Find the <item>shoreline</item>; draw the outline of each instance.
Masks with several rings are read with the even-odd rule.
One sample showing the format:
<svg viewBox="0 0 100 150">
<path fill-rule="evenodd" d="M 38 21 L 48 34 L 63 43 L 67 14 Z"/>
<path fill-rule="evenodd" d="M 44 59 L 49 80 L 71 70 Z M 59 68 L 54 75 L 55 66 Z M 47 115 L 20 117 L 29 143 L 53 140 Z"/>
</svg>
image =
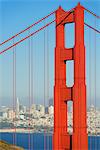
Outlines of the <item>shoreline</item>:
<svg viewBox="0 0 100 150">
<path fill-rule="evenodd" d="M 45 133 L 42 131 L 40 131 L 32 129 L 27 129 L 21 128 L 11 129 L 7 128 L 9 129 L 0 129 L 0 133 Z M 88 134 L 88 136 L 100 136 L 100 134 L 95 135 L 91 134 L 93 135 Z M 46 133 L 52 134 L 54 132 L 48 132 Z"/>
<path fill-rule="evenodd" d="M 7 128 L 9 129 L 0 129 L 0 133 L 6 133 L 4 132 L 11 133 L 15 132 L 18 133 L 23 133 L 36 132 L 32 129 L 27 129 L 21 128 L 11 129 Z"/>
<path fill-rule="evenodd" d="M 18 128 L 14 129 L 16 128 L 12 129 L 8 129 L 10 128 L 6 129 L 0 129 L 0 133 L 44 133 L 43 131 L 33 130 L 35 129 L 30 129 Z M 53 132 L 49 132 L 50 134 Z M 47 132 L 47 133 L 48 133 L 48 132 Z"/>
</svg>

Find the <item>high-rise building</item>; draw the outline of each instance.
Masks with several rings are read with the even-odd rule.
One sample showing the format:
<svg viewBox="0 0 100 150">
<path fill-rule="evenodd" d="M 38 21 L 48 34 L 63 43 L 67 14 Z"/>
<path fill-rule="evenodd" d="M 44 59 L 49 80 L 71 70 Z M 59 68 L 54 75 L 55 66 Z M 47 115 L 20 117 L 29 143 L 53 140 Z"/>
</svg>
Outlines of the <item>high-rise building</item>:
<svg viewBox="0 0 100 150">
<path fill-rule="evenodd" d="M 45 109 L 45 113 L 48 114 L 48 106 L 46 106 Z"/>
<path fill-rule="evenodd" d="M 17 99 L 16 106 L 16 113 L 18 116 L 20 107 L 19 101 L 18 97 Z"/>
<path fill-rule="evenodd" d="M 52 106 L 51 105 L 48 109 L 48 113 L 51 115 L 55 114 L 54 113 L 54 107 Z"/>
<path fill-rule="evenodd" d="M 26 106 L 23 106 L 23 112 L 26 113 Z"/>
<path fill-rule="evenodd" d="M 53 98 L 50 98 L 49 101 L 49 106 L 53 106 L 54 105 L 53 102 Z"/>
</svg>

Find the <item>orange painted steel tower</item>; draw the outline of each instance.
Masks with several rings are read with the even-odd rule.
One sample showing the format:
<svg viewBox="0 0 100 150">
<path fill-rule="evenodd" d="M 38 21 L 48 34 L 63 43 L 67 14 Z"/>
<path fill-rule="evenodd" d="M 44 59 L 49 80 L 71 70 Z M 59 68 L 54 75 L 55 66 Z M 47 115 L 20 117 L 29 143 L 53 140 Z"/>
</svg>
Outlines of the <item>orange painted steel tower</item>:
<svg viewBox="0 0 100 150">
<path fill-rule="evenodd" d="M 80 5 L 80 2 L 74 9 L 69 12 L 64 11 L 60 6 L 56 13 L 56 38 L 55 59 L 55 76 L 54 97 L 54 126 L 53 145 L 53 149 L 56 150 L 88 150 L 88 142 L 87 127 L 86 118 L 87 120 L 86 113 L 86 94 L 85 73 L 85 56 L 84 35 L 84 7 Z M 75 43 L 74 48 L 68 48 L 70 49 L 65 48 L 65 37 L 64 33 L 65 33 L 64 29 L 66 23 L 75 23 Z M 70 61 L 68 60 L 73 60 L 74 62 L 74 83 L 73 87 L 67 87 L 66 84 L 66 61 Z M 67 118 L 68 120 L 67 111 L 67 102 L 71 100 L 72 102 L 73 100 L 73 132 L 72 136 L 68 134 L 67 125 Z"/>
</svg>

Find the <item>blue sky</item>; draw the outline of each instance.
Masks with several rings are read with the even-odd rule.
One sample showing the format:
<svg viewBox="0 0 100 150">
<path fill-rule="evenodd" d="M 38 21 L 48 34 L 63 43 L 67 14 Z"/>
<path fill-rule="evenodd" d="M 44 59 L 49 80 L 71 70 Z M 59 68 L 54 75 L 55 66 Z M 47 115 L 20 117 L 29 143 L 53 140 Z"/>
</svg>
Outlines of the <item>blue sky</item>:
<svg viewBox="0 0 100 150">
<path fill-rule="evenodd" d="M 39 19 L 45 16 L 49 13 L 57 9 L 61 5 L 64 10 L 68 10 L 76 6 L 79 1 L 75 0 L 49 0 L 51 1 L 45 0 L 16 0 L 12 1 L 8 0 L 0 0 L 0 42 L 6 39 L 32 24 Z M 43 46 L 44 40 L 44 31 L 43 31 L 32 38 L 32 49 L 34 54 L 33 57 L 33 99 L 31 103 L 43 103 L 44 99 L 44 44 Z M 21 100 L 23 104 L 28 104 L 28 79 L 29 81 L 28 74 L 28 59 L 29 43 L 29 39 L 24 42 L 16 47 L 17 63 L 17 95 Z M 7 103 L 10 105 L 12 102 L 12 60 L 13 54 L 12 56 L 12 50 L 5 54 L 0 57 L 0 98 L 2 105 Z M 89 30 L 85 27 L 85 41 L 87 56 L 87 77 L 86 75 L 88 101 L 91 101 L 88 103 L 95 103 L 95 82 L 94 78 L 95 74 L 94 69 L 95 69 L 94 64 L 94 51 L 95 47 L 94 42 L 95 39 L 94 32 Z M 55 37 L 55 23 L 45 30 L 45 34 L 48 35 L 49 40 L 48 45 L 49 57 L 49 82 L 47 78 L 47 56 L 46 59 L 46 65 L 45 73 L 46 71 L 45 80 L 45 87 L 46 91 L 45 98 L 47 103 L 48 99 L 52 97 L 53 95 L 54 73 L 54 57 Z M 99 40 L 100 36 L 96 33 L 96 69 L 96 98 L 97 104 L 100 104 L 100 81 L 99 77 L 100 75 L 100 71 L 99 67 L 100 61 Z M 99 0 L 95 1 L 91 0 L 80 0 L 81 4 L 88 9 L 99 15 L 100 15 L 100 4 Z M 74 47 L 74 25 L 67 25 L 66 28 L 66 39 L 67 47 Z M 93 26 L 95 20 L 93 16 L 85 12 L 85 21 L 89 24 Z M 68 69 L 68 76 L 70 76 L 69 81 L 71 83 L 72 70 Z M 100 30 L 100 24 L 96 18 L 96 28 Z M 91 65 L 89 67 L 90 53 L 91 48 Z M 15 41 L 19 39 L 24 36 L 19 36 Z M 53 15 L 48 21 L 54 19 Z M 89 69 L 91 67 L 91 76 Z M 36 29 L 43 25 L 43 24 L 34 29 Z M 46 48 L 47 46 L 47 39 L 46 41 Z M 50 86 L 48 88 L 48 81 Z M 71 69 L 71 63 L 69 67 Z M 29 32 L 34 31 L 33 29 Z M 27 32 L 25 35 L 29 34 Z M 91 38 L 89 37 L 91 33 Z M 4 48 L 3 46 L 0 50 Z M 47 54 L 47 47 L 46 52 Z M 10 44 L 6 45 L 7 46 Z M 90 87 L 91 84 L 91 89 Z"/>
</svg>

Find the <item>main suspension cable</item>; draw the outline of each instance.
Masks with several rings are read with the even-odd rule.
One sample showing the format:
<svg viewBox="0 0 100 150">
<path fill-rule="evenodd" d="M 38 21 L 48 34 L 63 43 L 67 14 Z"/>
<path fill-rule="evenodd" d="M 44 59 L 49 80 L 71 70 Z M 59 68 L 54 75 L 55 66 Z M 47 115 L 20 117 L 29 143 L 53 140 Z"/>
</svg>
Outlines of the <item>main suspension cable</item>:
<svg viewBox="0 0 100 150">
<path fill-rule="evenodd" d="M 90 13 L 97 18 L 100 19 L 100 16 L 97 15 L 93 12 L 85 8 L 86 11 Z"/>
<path fill-rule="evenodd" d="M 54 22 L 56 21 L 54 20 L 50 22 L 44 26 L 32 33 L 24 38 L 23 38 L 19 41 L 5 49 L 0 52 L 0 54 L 1 54 L 7 51 L 13 47 L 17 45 L 30 37 L 34 35 L 48 26 Z"/>
<path fill-rule="evenodd" d="M 83 23 L 90 28 L 98 33 L 100 33 L 100 31 L 95 28 L 91 26 L 86 23 Z"/>
<path fill-rule="evenodd" d="M 4 44 L 14 38 L 21 34 L 30 29 L 34 26 L 41 22 L 45 19 L 49 17 L 50 16 L 56 12 L 54 11 L 52 12 L 46 16 L 36 22 L 23 30 L 11 37 L 1 43 L 0 42 L 0 46 Z"/>
<path fill-rule="evenodd" d="M 43 26 L 34 32 L 24 38 L 23 38 L 19 41 L 5 49 L 0 52 L 0 54 L 1 54 L 7 51 L 13 47 L 17 45 L 30 37 L 34 35 L 45 28 L 50 25 L 56 21 L 56 19 L 54 19 L 54 20 L 48 23 L 44 26 Z M 74 9 L 71 9 L 68 13 L 66 17 L 65 15 L 65 18 L 64 17 L 63 22 L 69 15 L 69 14 L 73 12 L 72 10 Z M 60 17 L 64 16 L 64 15 L 63 15 Z M 57 27 L 59 25 L 58 23 Z"/>
<path fill-rule="evenodd" d="M 41 22 L 47 18 L 52 15 L 56 12 L 56 10 L 52 12 L 46 16 L 42 18 L 36 22 L 26 28 L 13 36 L 9 38 L 1 43 L 0 42 L 0 46 L 4 44 L 14 38 L 21 34 L 30 29 L 34 26 Z M 99 19 L 100 19 L 100 16 L 97 15 L 89 10 L 85 8 L 85 10 L 93 15 Z M 73 9 L 72 8 L 72 10 L 73 10 Z M 70 12 L 71 14 L 71 11 Z"/>
<path fill-rule="evenodd" d="M 63 23 L 66 18 L 68 18 L 69 15 L 74 12 L 74 9 L 72 9 L 66 13 L 68 14 L 66 15 L 65 15 L 64 19 L 61 20 L 60 23 L 57 24 L 56 27 L 58 26 L 62 23 Z M 63 14 L 63 16 L 64 16 L 64 15 Z"/>
</svg>

